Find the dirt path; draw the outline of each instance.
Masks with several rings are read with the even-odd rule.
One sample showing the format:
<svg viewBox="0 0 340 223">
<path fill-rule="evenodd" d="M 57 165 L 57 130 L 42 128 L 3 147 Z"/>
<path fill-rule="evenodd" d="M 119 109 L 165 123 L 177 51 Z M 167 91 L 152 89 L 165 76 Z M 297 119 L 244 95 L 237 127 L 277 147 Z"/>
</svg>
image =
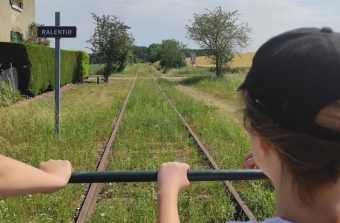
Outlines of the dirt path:
<svg viewBox="0 0 340 223">
<path fill-rule="evenodd" d="M 235 113 L 239 111 L 240 109 L 238 106 L 225 100 L 218 98 L 212 94 L 204 92 L 196 88 L 191 86 L 181 85 L 175 85 L 175 88 L 180 91 L 190 96 L 195 99 L 203 102 L 207 104 L 208 105 L 218 108 L 221 112 L 226 113 L 224 112 L 231 113 Z"/>
</svg>

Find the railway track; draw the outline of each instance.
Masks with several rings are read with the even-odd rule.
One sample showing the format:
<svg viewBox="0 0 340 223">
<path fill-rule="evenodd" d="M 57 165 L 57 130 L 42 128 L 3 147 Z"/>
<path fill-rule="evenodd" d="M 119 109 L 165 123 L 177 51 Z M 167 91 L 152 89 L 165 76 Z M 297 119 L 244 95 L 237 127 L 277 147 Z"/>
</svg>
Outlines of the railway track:
<svg viewBox="0 0 340 223">
<path fill-rule="evenodd" d="M 82 205 L 75 220 L 76 223 L 82 223 L 87 222 L 94 210 L 101 188 L 101 184 L 97 183 L 91 183 L 85 197 Z M 104 171 L 110 152 L 113 143 L 114 143 L 118 130 L 132 91 L 134 87 L 137 80 L 138 73 L 138 69 L 137 69 L 134 80 L 131 86 L 128 94 L 117 118 L 111 134 L 107 144 L 101 158 L 96 171 L 100 172 Z M 180 113 L 176 107 L 162 89 L 158 83 L 158 87 L 161 93 L 177 115 L 187 130 L 190 136 L 205 157 L 211 167 L 216 170 L 220 169 L 207 148 L 198 137 L 193 130 Z M 231 195 L 235 206 L 237 211 L 236 216 L 243 216 L 251 220 L 256 220 L 253 213 L 251 211 L 243 201 L 233 186 L 230 181 L 224 181 L 225 188 Z M 157 84 L 155 80 L 155 84 Z"/>
<path fill-rule="evenodd" d="M 111 147 L 115 139 L 120 126 L 121 121 L 123 117 L 126 107 L 132 91 L 135 85 L 137 78 L 139 67 L 138 67 L 135 74 L 135 77 L 128 93 L 124 102 L 117 118 L 114 122 L 115 123 L 113 128 L 109 139 L 107 143 L 97 166 L 96 172 L 100 172 L 104 171 L 111 151 Z M 95 207 L 98 197 L 98 195 L 101 189 L 101 184 L 97 183 L 90 184 L 76 218 L 76 223 L 82 223 L 86 222 L 91 215 Z"/>
<path fill-rule="evenodd" d="M 209 163 L 213 168 L 213 169 L 218 170 L 220 169 L 212 156 L 207 148 L 202 142 L 178 110 L 159 85 L 159 88 L 162 93 L 176 113 L 180 120 L 182 121 L 186 128 L 189 134 L 193 139 L 200 150 L 205 156 Z M 243 214 L 250 220 L 256 221 L 256 219 L 254 215 L 241 198 L 237 191 L 235 189 L 230 181 L 224 181 L 224 183 L 227 189 L 231 194 L 232 195 L 232 199 L 235 203 L 239 207 L 238 212 L 242 210 Z M 238 216 L 241 213 L 237 213 Z"/>
</svg>

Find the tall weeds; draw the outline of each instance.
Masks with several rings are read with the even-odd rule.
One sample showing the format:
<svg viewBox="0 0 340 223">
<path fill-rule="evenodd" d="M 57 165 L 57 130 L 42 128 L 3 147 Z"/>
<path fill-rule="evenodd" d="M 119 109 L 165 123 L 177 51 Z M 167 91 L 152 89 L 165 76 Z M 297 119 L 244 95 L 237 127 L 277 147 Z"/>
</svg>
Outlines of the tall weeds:
<svg viewBox="0 0 340 223">
<path fill-rule="evenodd" d="M 0 81 L 0 107 L 5 107 L 10 105 L 14 103 L 20 99 L 20 93 L 17 91 L 12 89 L 6 82 L 2 81 Z"/>
</svg>

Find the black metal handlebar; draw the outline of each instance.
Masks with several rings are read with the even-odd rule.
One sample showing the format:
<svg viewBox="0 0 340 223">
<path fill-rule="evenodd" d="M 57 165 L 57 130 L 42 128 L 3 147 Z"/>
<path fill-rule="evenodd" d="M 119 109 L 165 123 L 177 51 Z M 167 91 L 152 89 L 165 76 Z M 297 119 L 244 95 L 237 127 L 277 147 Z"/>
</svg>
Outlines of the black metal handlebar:
<svg viewBox="0 0 340 223">
<path fill-rule="evenodd" d="M 69 183 L 97 183 L 120 182 L 152 182 L 157 181 L 157 170 L 151 170 L 149 171 L 133 171 L 111 172 L 76 172 L 72 173 Z M 267 179 L 263 172 L 259 170 L 247 170 L 241 169 L 239 170 L 196 170 L 188 171 L 188 174 L 187 174 L 189 181 L 213 181 L 236 180 L 256 180 Z"/>
</svg>

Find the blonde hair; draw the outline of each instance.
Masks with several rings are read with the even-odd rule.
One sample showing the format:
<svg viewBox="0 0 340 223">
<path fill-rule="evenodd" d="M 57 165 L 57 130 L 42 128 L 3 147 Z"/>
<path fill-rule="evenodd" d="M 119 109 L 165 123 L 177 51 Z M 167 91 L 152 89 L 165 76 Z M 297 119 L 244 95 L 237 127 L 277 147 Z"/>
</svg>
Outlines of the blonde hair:
<svg viewBox="0 0 340 223">
<path fill-rule="evenodd" d="M 340 100 L 337 101 L 321 110 L 318 114 L 315 120 L 316 123 L 326 128 L 331 129 L 336 132 L 340 132 Z"/>
</svg>

